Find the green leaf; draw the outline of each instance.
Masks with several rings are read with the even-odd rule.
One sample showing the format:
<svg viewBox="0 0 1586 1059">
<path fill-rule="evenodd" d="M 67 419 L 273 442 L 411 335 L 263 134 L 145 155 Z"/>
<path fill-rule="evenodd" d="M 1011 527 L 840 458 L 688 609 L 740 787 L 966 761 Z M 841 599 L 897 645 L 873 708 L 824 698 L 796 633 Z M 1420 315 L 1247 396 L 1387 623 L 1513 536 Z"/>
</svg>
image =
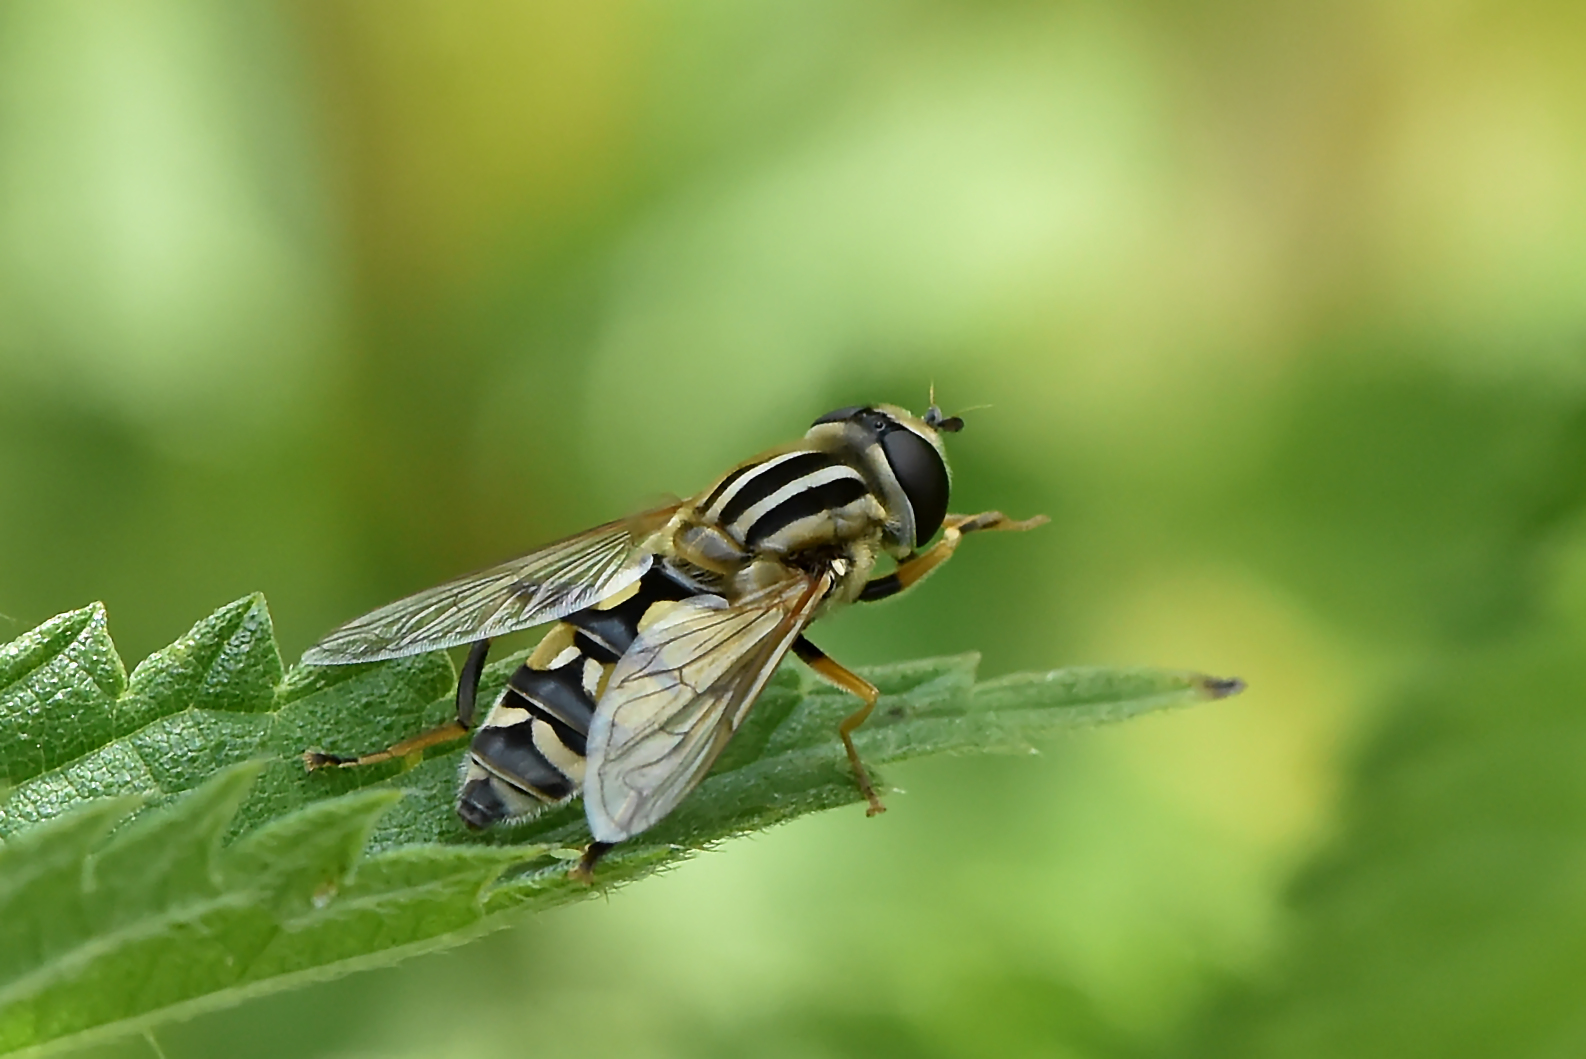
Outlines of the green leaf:
<svg viewBox="0 0 1586 1059">
<path fill-rule="evenodd" d="M 251 596 L 223 608 L 125 677 L 98 606 L 60 616 L 0 650 L 0 775 L 9 785 L 0 818 L 0 1054 L 68 1046 L 458 942 L 507 921 L 507 913 L 556 905 L 650 873 L 727 837 L 860 798 L 835 729 L 856 702 L 793 665 L 778 673 L 707 781 L 659 826 L 616 849 L 600 866 L 594 891 L 569 877 L 562 849 L 589 841 L 577 803 L 512 828 L 470 834 L 452 811 L 461 745 L 432 750 L 426 759 L 308 774 L 299 755 L 308 746 L 344 753 L 386 746 L 449 716 L 455 676 L 443 653 L 363 666 L 282 669 L 263 599 Z M 931 753 L 1020 750 L 1046 734 L 1233 693 L 1240 685 L 1173 671 L 1070 670 L 976 682 L 973 655 L 910 662 L 866 671 L 884 694 L 855 741 L 870 766 Z M 487 667 L 481 694 L 493 697 L 522 659 L 520 654 Z"/>
</svg>

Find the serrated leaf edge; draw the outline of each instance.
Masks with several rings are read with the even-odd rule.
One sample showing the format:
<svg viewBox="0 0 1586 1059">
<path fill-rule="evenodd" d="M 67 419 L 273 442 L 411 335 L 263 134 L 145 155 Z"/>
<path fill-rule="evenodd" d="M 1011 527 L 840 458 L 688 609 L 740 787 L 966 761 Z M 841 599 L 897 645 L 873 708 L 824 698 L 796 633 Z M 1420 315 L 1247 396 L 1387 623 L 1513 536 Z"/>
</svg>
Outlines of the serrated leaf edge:
<svg viewBox="0 0 1586 1059">
<path fill-rule="evenodd" d="M 513 922 L 513 915 L 598 893 L 674 865 L 700 849 L 712 847 L 734 835 L 749 832 L 810 810 L 809 804 L 790 804 L 785 814 L 769 809 L 695 847 L 653 846 L 610 857 L 599 887 L 586 887 L 571 882 L 559 864 L 505 876 L 513 864 L 529 865 L 548 850 L 546 845 L 466 847 L 480 852 L 487 868 L 471 898 L 480 915 L 473 923 L 429 938 L 221 989 L 127 1018 L 19 1049 L 8 1054 L 18 1056 L 41 1056 L 103 1040 L 115 1039 L 161 1023 L 227 1007 L 246 999 L 310 983 L 329 980 L 367 968 L 389 965 L 414 955 L 453 947 Z M 1073 704 L 1056 715 L 1049 706 L 1006 711 L 1010 728 L 1039 712 L 1042 723 L 1036 727 L 1048 731 L 1099 724 L 1237 691 L 1242 685 L 1186 673 L 1140 670 L 1140 676 L 1177 681 L 1177 687 L 1160 687 L 1153 693 L 1107 703 Z M 64 970 L 85 965 L 90 959 L 128 941 L 220 909 L 245 906 L 259 899 L 259 888 L 247 887 L 209 899 L 192 902 L 134 926 L 111 932 L 0 988 L 0 1006 L 61 977 Z M 962 670 L 963 687 L 948 687 L 950 701 L 966 693 L 971 700 L 997 697 L 1019 684 L 1074 682 L 1106 670 L 1056 670 L 1041 674 L 1018 674 L 976 684 L 972 675 L 979 655 L 969 654 L 944 658 L 902 662 L 865 671 L 883 687 L 912 670 L 933 672 L 935 676 L 903 689 L 902 698 Z M 776 752 L 724 775 L 740 780 L 753 778 L 756 772 L 807 761 L 825 767 L 841 757 L 835 744 Z M 352 903 L 336 907 L 378 907 L 469 873 L 465 871 L 410 887 L 348 899 Z M 366 833 L 346 881 L 362 866 L 378 858 L 401 856 L 425 846 L 417 843 L 371 854 Z M 303 666 L 282 667 L 275 679 L 271 710 L 279 708 L 282 694 L 301 681 Z M 801 673 L 790 689 L 800 700 L 840 693 Z M 89 619 L 71 642 L 106 619 L 103 605 L 97 604 L 59 617 L 89 613 Z M 268 628 L 269 614 L 262 595 L 255 593 L 217 610 L 263 608 Z M 64 818 L 58 815 L 17 831 L 5 848 Z M 315 806 L 296 808 L 293 815 L 345 798 L 366 798 L 372 793 L 366 790 L 329 798 Z M 316 912 L 280 922 L 281 928 L 312 925 Z M 886 763 L 914 757 L 904 748 L 882 753 L 879 760 Z M 115 738 L 121 741 L 153 724 L 184 712 L 176 710 Z M 887 733 L 861 731 L 859 744 L 876 743 Z M 985 710 L 978 717 L 1000 727 L 1001 711 Z M 63 770 L 104 748 L 99 747 L 44 773 Z M 920 752 L 966 752 L 978 748 L 934 746 Z M 134 683 L 124 678 L 117 700 L 134 693 Z M 249 832 L 250 837 L 293 814 L 287 814 Z M 170 651 L 199 630 L 199 625 L 165 650 Z M 217 851 L 215 871 L 222 874 L 223 852 Z M 400 801 L 400 795 L 389 798 L 381 811 Z M 928 712 L 911 720 L 930 721 Z M 65 815 L 88 810 L 80 805 Z M 111 644 L 111 653 L 126 672 Z M 460 847 L 440 846 L 452 852 Z"/>
</svg>

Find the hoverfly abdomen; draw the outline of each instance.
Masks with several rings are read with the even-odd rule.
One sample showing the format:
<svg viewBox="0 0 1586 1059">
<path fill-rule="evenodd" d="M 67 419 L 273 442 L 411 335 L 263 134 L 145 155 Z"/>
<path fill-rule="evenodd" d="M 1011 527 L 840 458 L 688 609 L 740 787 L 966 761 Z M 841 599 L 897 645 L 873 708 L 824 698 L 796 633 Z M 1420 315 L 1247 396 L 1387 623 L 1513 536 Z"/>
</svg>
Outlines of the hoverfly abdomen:
<svg viewBox="0 0 1586 1059">
<path fill-rule="evenodd" d="M 563 621 L 574 628 L 573 643 L 580 651 L 604 664 L 614 663 L 630 646 L 646 613 L 655 603 L 681 599 L 693 594 L 693 589 L 674 578 L 662 562 L 652 569 L 641 581 L 594 606 L 569 616 Z"/>
<path fill-rule="evenodd" d="M 602 663 L 587 655 L 579 655 L 552 670 L 540 670 L 524 665 L 514 674 L 503 694 L 502 702 L 528 709 L 535 718 L 551 726 L 558 740 L 580 756 L 584 753 L 585 740 L 595 707 L 595 700 L 603 673 Z"/>
<path fill-rule="evenodd" d="M 688 597 L 693 592 L 659 564 L 638 581 L 592 607 L 568 616 L 545 636 L 525 664 L 515 672 L 472 739 L 463 763 L 463 780 L 457 803 L 458 813 L 469 827 L 480 829 L 500 821 L 522 819 L 577 795 L 583 783 L 587 737 L 597 702 L 610 666 L 629 648 L 651 607 Z"/>
</svg>

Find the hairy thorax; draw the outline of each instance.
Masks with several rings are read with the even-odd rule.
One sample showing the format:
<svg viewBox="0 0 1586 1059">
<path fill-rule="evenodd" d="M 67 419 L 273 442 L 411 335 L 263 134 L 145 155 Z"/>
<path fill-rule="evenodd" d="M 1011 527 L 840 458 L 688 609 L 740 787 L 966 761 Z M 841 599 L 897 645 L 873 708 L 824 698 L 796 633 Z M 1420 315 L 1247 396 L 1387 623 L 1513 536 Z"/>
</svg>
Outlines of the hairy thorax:
<svg viewBox="0 0 1586 1059">
<path fill-rule="evenodd" d="M 703 520 L 691 506 L 685 505 L 659 535 L 657 551 L 670 566 L 705 590 L 719 594 L 731 601 L 786 581 L 789 576 L 804 575 L 816 580 L 829 573 L 834 581 L 824 608 L 852 601 L 863 590 L 883 549 L 885 519 L 872 499 L 871 510 L 829 512 L 752 546 L 735 539 L 726 529 Z"/>
</svg>

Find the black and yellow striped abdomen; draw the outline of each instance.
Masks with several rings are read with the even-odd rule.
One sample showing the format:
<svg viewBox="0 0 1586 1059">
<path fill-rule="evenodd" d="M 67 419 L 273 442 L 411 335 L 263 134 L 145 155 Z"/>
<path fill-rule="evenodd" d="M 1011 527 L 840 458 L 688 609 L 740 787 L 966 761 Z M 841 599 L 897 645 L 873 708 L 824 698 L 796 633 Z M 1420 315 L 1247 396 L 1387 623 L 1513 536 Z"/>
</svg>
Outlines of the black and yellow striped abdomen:
<svg viewBox="0 0 1586 1059">
<path fill-rule="evenodd" d="M 549 631 L 525 663 L 514 674 L 473 737 L 464 762 L 457 811 L 467 825 L 476 828 L 533 815 L 547 805 L 565 801 L 581 792 L 587 735 L 602 688 L 613 664 L 628 648 L 655 607 L 696 594 L 659 561 L 637 583 L 595 606 L 568 616 Z"/>
</svg>

